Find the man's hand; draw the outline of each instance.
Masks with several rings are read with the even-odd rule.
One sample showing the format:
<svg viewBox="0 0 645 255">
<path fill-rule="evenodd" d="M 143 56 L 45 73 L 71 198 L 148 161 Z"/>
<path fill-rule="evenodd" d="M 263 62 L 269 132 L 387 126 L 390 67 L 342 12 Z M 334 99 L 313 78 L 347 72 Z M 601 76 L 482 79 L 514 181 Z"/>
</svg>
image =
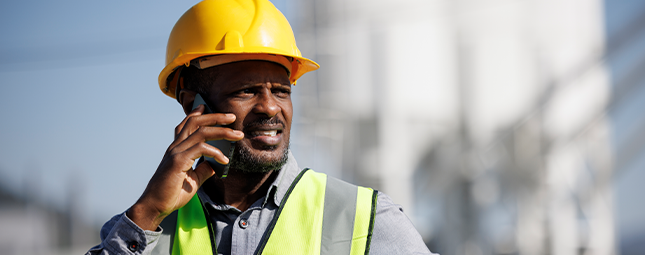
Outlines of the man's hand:
<svg viewBox="0 0 645 255">
<path fill-rule="evenodd" d="M 145 230 L 155 230 L 164 218 L 171 213 L 187 204 L 203 183 L 216 173 L 208 163 L 201 163 L 193 170 L 194 161 L 202 156 L 210 156 L 222 164 L 226 164 L 230 161 L 220 150 L 207 144 L 206 141 L 223 139 L 231 141 L 241 140 L 244 136 L 243 132 L 224 127 L 213 127 L 217 125 L 226 125 L 235 121 L 235 115 L 218 113 L 202 115 L 205 106 L 201 105 L 196 108 L 175 128 L 175 140 L 169 147 L 156 171 L 139 200 L 127 211 L 128 217 L 141 228 Z"/>
</svg>

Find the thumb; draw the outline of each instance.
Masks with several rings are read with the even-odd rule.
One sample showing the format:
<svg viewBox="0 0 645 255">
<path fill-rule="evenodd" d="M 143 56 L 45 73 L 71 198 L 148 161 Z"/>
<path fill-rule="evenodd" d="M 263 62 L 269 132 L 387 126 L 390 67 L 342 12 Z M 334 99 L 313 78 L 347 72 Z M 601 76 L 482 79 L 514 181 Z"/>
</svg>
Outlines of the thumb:
<svg viewBox="0 0 645 255">
<path fill-rule="evenodd" d="M 200 188 L 205 181 L 214 175 L 215 175 L 215 172 L 210 165 L 205 159 L 204 161 L 197 166 L 194 171 L 197 177 Z"/>
</svg>

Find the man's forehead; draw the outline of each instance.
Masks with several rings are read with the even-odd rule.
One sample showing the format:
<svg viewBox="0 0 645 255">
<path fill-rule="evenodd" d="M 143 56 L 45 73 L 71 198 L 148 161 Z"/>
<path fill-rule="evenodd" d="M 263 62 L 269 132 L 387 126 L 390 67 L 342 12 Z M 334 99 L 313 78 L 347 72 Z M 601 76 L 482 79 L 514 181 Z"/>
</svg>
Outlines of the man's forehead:
<svg viewBox="0 0 645 255">
<path fill-rule="evenodd" d="M 217 77 L 219 81 L 225 82 L 246 83 L 265 83 L 263 82 L 279 83 L 283 85 L 290 85 L 289 78 L 286 69 L 280 65 L 272 62 L 262 61 L 245 61 L 241 62 L 237 62 L 214 67 L 218 73 Z"/>
</svg>

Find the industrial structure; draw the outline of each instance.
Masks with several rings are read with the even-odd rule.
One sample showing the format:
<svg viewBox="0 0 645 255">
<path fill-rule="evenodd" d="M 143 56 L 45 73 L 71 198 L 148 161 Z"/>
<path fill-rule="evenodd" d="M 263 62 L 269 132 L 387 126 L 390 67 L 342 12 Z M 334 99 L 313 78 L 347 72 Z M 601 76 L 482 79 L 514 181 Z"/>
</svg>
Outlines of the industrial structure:
<svg viewBox="0 0 645 255">
<path fill-rule="evenodd" d="M 622 128 L 612 117 L 615 113 L 634 111 L 634 106 L 617 105 L 643 86 L 643 54 L 634 56 L 635 60 L 626 64 L 617 57 L 636 45 L 644 30 L 643 11 L 631 16 L 609 17 L 625 21 L 609 33 L 606 27 L 606 7 L 612 3 L 576 0 L 556 1 L 467 0 L 331 1 L 290 1 L 299 47 L 322 66 L 317 74 L 304 77 L 295 91 L 294 101 L 300 109 L 293 146 L 300 161 L 312 162 L 315 169 L 382 190 L 402 205 L 424 237 L 432 251 L 446 254 L 618 254 L 613 186 L 616 174 L 644 151 L 643 131 L 632 131 L 633 140 L 615 144 L 615 133 Z"/>
</svg>

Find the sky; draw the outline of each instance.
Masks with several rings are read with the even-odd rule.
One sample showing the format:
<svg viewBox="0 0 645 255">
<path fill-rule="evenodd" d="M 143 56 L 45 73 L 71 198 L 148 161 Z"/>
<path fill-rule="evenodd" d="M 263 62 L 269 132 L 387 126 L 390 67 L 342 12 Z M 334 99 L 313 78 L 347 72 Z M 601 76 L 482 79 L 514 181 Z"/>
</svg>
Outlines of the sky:
<svg viewBox="0 0 645 255">
<path fill-rule="evenodd" d="M 645 231 L 645 203 L 640 202 L 644 189 L 642 183 L 645 178 L 645 151 L 641 146 L 640 153 L 636 152 L 632 160 L 623 164 L 622 168 L 616 170 L 614 177 L 615 218 L 619 237 L 626 238 L 626 242 L 633 241 L 631 235 L 641 239 Z M 633 90 L 618 102 L 610 113 L 610 117 L 612 125 L 612 137 L 614 156 L 619 159 L 622 154 L 629 154 L 635 152 L 625 151 L 631 140 L 637 140 L 641 129 L 645 124 L 642 112 L 645 107 L 645 81 L 640 79 Z M 605 5 L 605 29 L 608 38 L 615 38 L 621 30 L 642 18 L 645 8 L 645 1 L 633 0 L 612 1 L 606 0 Z M 607 60 L 608 67 L 612 74 L 612 82 L 615 86 L 621 80 L 617 77 L 624 77 L 634 67 L 638 68 L 638 63 L 645 54 L 645 34 L 642 28 L 635 31 L 639 34 L 621 50 Z"/>
<path fill-rule="evenodd" d="M 174 23 L 186 10 L 199 1 L 147 1 L 68 1 L 1 1 L 0 7 L 0 82 L 2 89 L 0 104 L 0 185 L 5 186 L 12 192 L 29 195 L 61 209 L 70 208 L 69 197 L 77 198 L 71 208 L 77 208 L 79 217 L 94 224 L 100 225 L 112 216 L 125 210 L 139 197 L 173 138 L 174 127 L 183 119 L 184 113 L 175 100 L 166 96 L 159 90 L 157 78 L 164 65 L 166 41 Z M 284 1 L 278 1 L 275 6 L 284 10 Z"/>
</svg>

